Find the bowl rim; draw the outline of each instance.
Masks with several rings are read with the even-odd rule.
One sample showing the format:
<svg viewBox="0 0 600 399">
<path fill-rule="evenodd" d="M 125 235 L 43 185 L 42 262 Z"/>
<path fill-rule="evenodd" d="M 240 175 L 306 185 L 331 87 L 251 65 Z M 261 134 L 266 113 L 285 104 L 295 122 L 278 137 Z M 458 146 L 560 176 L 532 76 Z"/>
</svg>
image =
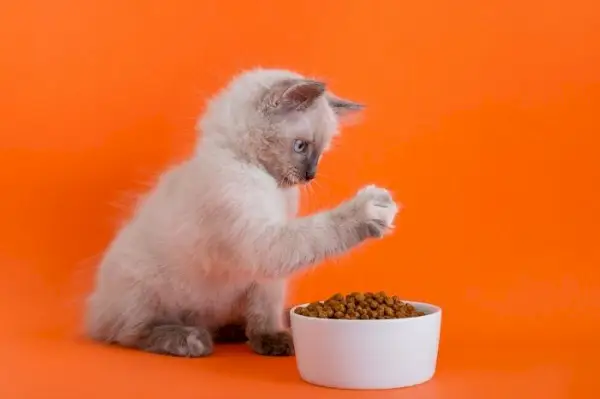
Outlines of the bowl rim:
<svg viewBox="0 0 600 399">
<path fill-rule="evenodd" d="M 401 300 L 401 301 L 415 306 L 424 305 L 433 309 L 433 311 L 422 316 L 405 318 L 383 319 L 369 319 L 368 322 L 391 323 L 399 323 L 414 322 L 439 315 L 442 313 L 442 308 L 439 306 L 424 302 L 405 300 Z M 358 323 L 363 323 L 368 320 L 352 319 L 335 319 L 311 317 L 304 316 L 294 313 L 295 308 L 304 307 L 315 302 L 308 302 L 293 306 L 289 311 L 290 318 L 304 319 L 313 322 L 325 322 L 323 323 L 331 322 Z M 324 302 L 324 300 L 320 300 L 319 302 Z"/>
</svg>

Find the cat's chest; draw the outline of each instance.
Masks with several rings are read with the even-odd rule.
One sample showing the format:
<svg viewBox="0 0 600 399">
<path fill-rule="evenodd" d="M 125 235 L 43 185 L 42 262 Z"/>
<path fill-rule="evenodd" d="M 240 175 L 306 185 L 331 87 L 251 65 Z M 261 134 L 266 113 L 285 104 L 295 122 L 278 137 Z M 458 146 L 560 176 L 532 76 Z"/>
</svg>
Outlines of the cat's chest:
<svg viewBox="0 0 600 399">
<path fill-rule="evenodd" d="M 189 284 L 185 290 L 180 291 L 180 298 L 182 302 L 195 304 L 195 308 L 212 309 L 227 308 L 235 305 L 245 294 L 253 282 L 240 280 L 224 281 L 207 279 L 207 280 L 196 281 L 194 284 Z"/>
<path fill-rule="evenodd" d="M 252 201 L 253 203 L 249 210 L 258 216 L 274 222 L 279 222 L 288 219 L 292 213 L 294 215 L 297 208 L 296 188 L 286 189 L 276 188 L 265 193 L 261 193 Z"/>
<path fill-rule="evenodd" d="M 297 215 L 299 208 L 300 196 L 298 187 L 293 187 L 285 189 L 281 189 L 280 192 L 282 203 L 285 209 L 285 213 L 287 218 L 293 218 Z"/>
<path fill-rule="evenodd" d="M 237 319 L 242 316 L 247 291 L 252 283 L 248 281 L 234 281 L 218 283 L 213 282 L 209 284 L 207 280 L 206 284 L 202 284 L 195 286 L 193 290 L 189 291 L 185 298 L 181 298 L 182 302 L 181 305 L 192 311 L 209 327 L 217 326 Z"/>
</svg>

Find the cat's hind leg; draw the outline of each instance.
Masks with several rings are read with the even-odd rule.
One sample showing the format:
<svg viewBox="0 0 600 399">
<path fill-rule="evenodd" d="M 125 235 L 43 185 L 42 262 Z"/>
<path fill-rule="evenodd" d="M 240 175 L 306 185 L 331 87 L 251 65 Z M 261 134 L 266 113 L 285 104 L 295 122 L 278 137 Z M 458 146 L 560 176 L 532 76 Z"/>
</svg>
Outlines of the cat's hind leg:
<svg viewBox="0 0 600 399">
<path fill-rule="evenodd" d="M 158 324 L 145 328 L 135 342 L 135 346 L 140 349 L 149 352 L 160 354 L 184 357 L 201 357 L 209 355 L 213 352 L 213 343 L 210 333 L 204 328 L 193 326 L 187 326 L 179 324 Z"/>
<path fill-rule="evenodd" d="M 209 331 L 203 327 L 200 319 L 197 313 L 192 311 L 182 311 L 177 314 L 165 313 L 155 316 L 154 322 L 148 323 L 138 335 L 133 343 L 137 348 L 145 351 L 159 354 L 183 357 L 203 357 L 212 354 L 213 350 L 213 340 Z"/>
<path fill-rule="evenodd" d="M 95 292 L 89 299 L 86 320 L 87 334 L 92 338 L 99 341 L 159 354 L 186 357 L 198 357 L 210 355 L 213 350 L 213 343 L 210 333 L 195 320 L 189 317 L 190 312 L 174 315 L 164 311 L 157 298 L 149 294 L 134 289 L 123 290 L 124 294 L 118 296 L 103 292 Z"/>
</svg>

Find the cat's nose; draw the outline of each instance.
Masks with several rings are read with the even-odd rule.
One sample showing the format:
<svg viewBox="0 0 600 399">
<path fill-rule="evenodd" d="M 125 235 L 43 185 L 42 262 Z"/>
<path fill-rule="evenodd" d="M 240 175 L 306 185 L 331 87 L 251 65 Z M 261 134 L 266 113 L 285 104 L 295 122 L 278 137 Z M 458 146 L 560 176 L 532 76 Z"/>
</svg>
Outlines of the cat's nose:
<svg viewBox="0 0 600 399">
<path fill-rule="evenodd" d="M 315 153 L 311 154 L 306 165 L 305 178 L 306 181 L 309 181 L 315 178 L 317 171 L 318 159 L 318 155 L 315 151 Z"/>
</svg>

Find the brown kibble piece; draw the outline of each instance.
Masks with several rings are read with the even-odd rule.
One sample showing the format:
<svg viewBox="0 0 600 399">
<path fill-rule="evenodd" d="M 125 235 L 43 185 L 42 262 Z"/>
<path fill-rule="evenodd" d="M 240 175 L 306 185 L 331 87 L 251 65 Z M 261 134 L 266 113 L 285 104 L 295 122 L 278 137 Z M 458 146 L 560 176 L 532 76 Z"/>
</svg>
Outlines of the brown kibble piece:
<svg viewBox="0 0 600 399">
<path fill-rule="evenodd" d="M 341 301 L 344 297 L 341 293 L 337 293 L 333 295 L 332 295 L 329 300 L 330 301 L 334 300 L 335 301 Z"/>
<path fill-rule="evenodd" d="M 340 303 L 337 303 L 331 307 L 337 312 L 345 312 L 346 310 L 346 306 Z"/>
</svg>

